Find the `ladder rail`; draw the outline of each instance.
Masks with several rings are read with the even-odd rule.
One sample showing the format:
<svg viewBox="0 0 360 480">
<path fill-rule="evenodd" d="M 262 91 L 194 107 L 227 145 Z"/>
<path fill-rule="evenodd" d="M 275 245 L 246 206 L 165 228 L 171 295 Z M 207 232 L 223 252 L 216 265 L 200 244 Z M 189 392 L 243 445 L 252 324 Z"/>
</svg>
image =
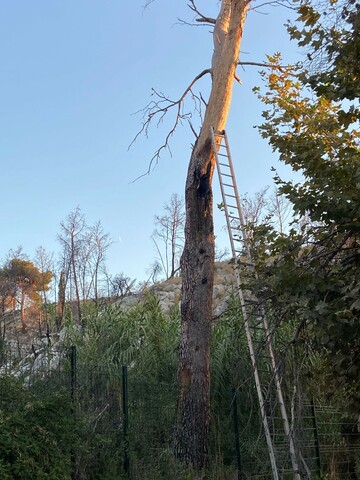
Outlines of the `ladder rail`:
<svg viewBox="0 0 360 480">
<path fill-rule="evenodd" d="M 238 257 L 237 252 L 235 248 L 230 218 L 229 207 L 226 201 L 227 194 L 224 187 L 222 176 L 230 177 L 232 180 L 232 185 L 225 185 L 233 189 L 236 206 L 231 207 L 237 209 L 240 229 L 247 259 L 248 266 L 254 272 L 255 278 L 259 278 L 255 270 L 250 247 L 250 243 L 235 177 L 227 135 L 225 131 L 219 132 L 211 128 L 211 134 L 214 150 L 221 192 L 223 200 L 225 214 L 232 252 L 234 260 Z M 270 359 L 271 369 L 273 373 L 275 386 L 285 435 L 288 438 L 290 458 L 294 474 L 294 480 L 300 480 L 299 468 L 296 456 L 293 434 L 288 418 L 281 386 L 281 382 L 271 340 L 271 334 L 268 319 L 265 311 L 262 306 L 260 310 L 264 331 L 266 344 Z M 273 446 L 270 433 L 256 360 L 256 357 L 253 345 L 252 334 L 244 296 L 241 284 L 241 278 L 238 266 L 235 270 L 235 274 L 239 290 L 240 302 L 244 320 L 244 324 L 253 371 L 260 407 L 264 429 L 265 436 L 267 441 L 274 479 L 278 479 L 278 474 Z M 220 167 L 217 144 L 215 138 L 216 136 L 224 139 L 225 144 L 226 154 L 220 154 L 228 159 L 230 174 L 223 174 Z"/>
<path fill-rule="evenodd" d="M 267 345 L 276 387 L 276 392 L 278 397 L 279 405 L 283 421 L 285 433 L 289 440 L 289 449 L 295 471 L 298 471 L 298 467 L 296 459 L 295 449 L 292 431 L 291 431 L 286 410 L 277 366 L 271 340 L 271 334 L 268 319 L 263 308 L 261 308 L 261 316 L 262 316 Z M 251 252 L 249 239 L 244 216 L 235 178 L 235 174 L 234 170 L 227 136 L 225 130 L 223 135 L 228 156 L 230 170 L 233 182 L 233 187 L 235 194 L 237 207 L 239 214 L 240 226 L 249 266 L 254 272 L 256 280 L 258 279 L 258 275 L 254 268 L 254 264 Z"/>
<path fill-rule="evenodd" d="M 243 316 L 245 331 L 247 339 L 250 357 L 254 375 L 255 383 L 260 409 L 264 431 L 268 448 L 272 472 L 274 480 L 279 480 L 279 478 L 275 455 L 265 408 L 265 403 L 262 391 L 259 373 L 257 368 L 256 357 L 253 345 L 247 310 L 245 306 L 245 300 L 241 286 L 241 280 L 239 268 L 234 268 L 237 282 L 241 308 Z M 228 231 L 231 232 L 231 225 L 228 208 L 227 204 L 225 200 L 224 187 L 222 180 L 215 139 L 215 133 L 212 128 L 212 140 L 214 149 L 221 192 L 222 194 L 224 208 Z M 237 258 L 233 237 L 230 233 L 229 235 L 233 257 L 233 258 Z M 230 165 L 230 172 L 232 169 Z M 238 196 L 236 200 L 238 203 Z"/>
</svg>

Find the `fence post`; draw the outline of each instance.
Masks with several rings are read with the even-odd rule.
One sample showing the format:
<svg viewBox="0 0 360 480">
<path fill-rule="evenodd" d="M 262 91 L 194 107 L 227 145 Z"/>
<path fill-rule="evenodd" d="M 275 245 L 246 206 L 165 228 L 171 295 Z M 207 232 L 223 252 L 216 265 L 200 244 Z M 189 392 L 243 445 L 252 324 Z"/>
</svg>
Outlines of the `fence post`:
<svg viewBox="0 0 360 480">
<path fill-rule="evenodd" d="M 72 344 L 70 353 L 71 359 L 71 396 L 73 407 L 74 407 L 75 396 L 77 380 L 77 355 L 76 346 Z"/>
<path fill-rule="evenodd" d="M 74 418 L 76 422 L 76 399 L 77 377 L 77 353 L 76 346 L 72 345 L 70 350 L 71 372 L 71 412 Z M 73 447 L 71 450 L 71 479 L 76 480 L 76 452 Z"/>
<path fill-rule="evenodd" d="M 316 418 L 316 414 L 315 403 L 312 397 L 311 399 L 311 403 L 312 419 L 314 435 L 314 440 L 316 455 L 316 459 L 318 474 L 320 478 L 321 475 L 321 467 L 320 448 L 318 430 Z"/>
<path fill-rule="evenodd" d="M 127 474 L 129 471 L 129 450 L 128 427 L 128 396 L 127 373 L 127 367 L 125 364 L 122 368 L 122 405 L 123 417 L 124 439 L 124 470 Z"/>
<path fill-rule="evenodd" d="M 233 386 L 232 391 L 232 404 L 233 422 L 235 441 L 235 448 L 236 458 L 238 470 L 238 480 L 243 480 L 243 474 L 242 469 L 240 449 L 239 432 L 238 420 L 237 401 L 237 392 L 235 388 Z"/>
</svg>

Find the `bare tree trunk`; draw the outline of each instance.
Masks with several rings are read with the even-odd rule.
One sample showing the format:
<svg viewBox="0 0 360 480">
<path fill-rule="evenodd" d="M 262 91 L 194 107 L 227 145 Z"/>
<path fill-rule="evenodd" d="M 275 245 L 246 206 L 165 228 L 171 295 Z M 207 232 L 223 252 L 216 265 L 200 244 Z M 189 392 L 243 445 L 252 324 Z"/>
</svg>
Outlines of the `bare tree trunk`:
<svg viewBox="0 0 360 480">
<path fill-rule="evenodd" d="M 182 322 L 179 361 L 179 389 L 176 446 L 176 453 L 183 462 L 197 469 L 205 467 L 207 462 L 210 402 L 210 343 L 214 265 L 213 199 L 212 183 L 215 161 L 211 140 L 210 129 L 224 130 L 231 102 L 232 90 L 248 3 L 243 0 L 223 0 L 220 13 L 217 19 L 214 30 L 214 52 L 212 66 L 212 87 L 201 131 L 193 149 L 188 170 L 185 195 L 186 209 L 185 246 L 181 262 L 183 283 L 181 308 Z"/>
<path fill-rule="evenodd" d="M 73 275 L 75 289 L 75 293 L 77 306 L 78 318 L 78 322 L 81 327 L 82 325 L 82 317 L 81 304 L 80 293 L 79 289 L 77 272 L 76 267 L 75 258 L 75 254 L 73 254 L 71 260 Z"/>
<path fill-rule="evenodd" d="M 60 331 L 62 326 L 64 322 L 65 309 L 66 295 L 66 284 L 67 280 L 66 279 L 64 270 L 62 270 L 60 274 L 60 278 L 58 288 L 58 302 L 56 310 L 56 326 L 58 331 Z"/>
<path fill-rule="evenodd" d="M 21 292 L 20 307 L 21 320 L 22 326 L 22 331 L 24 334 L 27 330 L 27 326 L 25 320 L 25 294 L 22 290 Z"/>
<path fill-rule="evenodd" d="M 3 325 L 2 326 L 0 322 L 0 340 L 1 342 L 5 341 L 6 333 L 6 324 L 5 309 L 6 311 L 5 304 L 5 299 L 3 296 L 1 303 L 1 319 L 3 323 Z"/>
</svg>

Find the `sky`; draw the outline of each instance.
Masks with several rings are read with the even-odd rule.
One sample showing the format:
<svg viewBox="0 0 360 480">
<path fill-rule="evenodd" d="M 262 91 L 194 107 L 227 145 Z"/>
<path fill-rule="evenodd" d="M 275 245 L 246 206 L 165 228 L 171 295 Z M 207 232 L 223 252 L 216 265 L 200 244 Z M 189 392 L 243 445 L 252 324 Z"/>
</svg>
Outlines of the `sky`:
<svg viewBox="0 0 360 480">
<path fill-rule="evenodd" d="M 0 260 L 5 258 L 9 250 L 21 245 L 31 259 L 39 245 L 56 254 L 60 249 L 57 236 L 60 232 L 60 223 L 79 205 L 89 226 L 99 220 L 114 242 L 107 253 L 110 274 L 121 273 L 143 281 L 157 253 L 150 238 L 154 228 L 154 215 L 160 214 L 173 193 L 183 194 L 188 162 L 194 137 L 187 125 L 181 126 L 171 140 L 171 152 L 165 152 L 150 174 L 133 181 L 148 171 L 149 162 L 154 152 L 162 143 L 173 117 L 150 129 L 148 137 L 140 136 L 132 147 L 128 148 L 141 126 L 141 109 L 151 101 L 151 87 L 176 100 L 197 74 L 211 65 L 212 39 L 209 27 L 192 27 L 179 23 L 178 18 L 191 22 L 194 17 L 185 0 L 157 0 L 144 10 L 144 0 L 14 0 L 0 2 L 0 168 L 1 176 L 0 199 Z M 277 160 L 267 143 L 261 139 L 254 125 L 261 123 L 261 105 L 252 91 L 253 86 L 262 84 L 257 67 L 247 67 L 238 71 L 243 85 L 235 84 L 233 99 L 227 130 L 239 191 L 250 195 L 272 183 L 272 165 L 287 179 L 290 174 Z M 293 14 L 287 8 L 265 6 L 249 12 L 245 27 L 240 60 L 262 62 L 266 55 L 281 51 L 285 62 L 296 62 L 300 55 L 295 44 L 290 43 L 283 23 Z M 222 212 L 215 210 L 215 229 L 219 248 L 228 247 Z M 206 16 L 216 17 L 218 0 L 198 0 L 197 5 Z M 198 87 L 205 98 L 209 88 L 209 78 L 203 78 Z M 217 181 L 214 176 L 214 204 L 221 202 Z"/>
</svg>

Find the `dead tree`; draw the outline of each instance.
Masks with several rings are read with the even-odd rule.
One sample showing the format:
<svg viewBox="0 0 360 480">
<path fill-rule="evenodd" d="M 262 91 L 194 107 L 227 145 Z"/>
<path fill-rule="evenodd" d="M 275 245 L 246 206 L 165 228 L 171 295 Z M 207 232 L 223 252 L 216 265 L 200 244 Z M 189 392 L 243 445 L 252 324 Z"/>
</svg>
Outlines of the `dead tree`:
<svg viewBox="0 0 360 480">
<path fill-rule="evenodd" d="M 142 133 L 147 135 L 151 123 L 155 122 L 159 124 L 170 111 L 175 111 L 175 116 L 172 125 L 163 143 L 154 154 L 150 161 L 149 172 L 153 163 L 157 161 L 162 151 L 169 148 L 169 142 L 179 124 L 187 120 L 196 138 L 192 151 L 188 169 L 185 190 L 185 204 L 186 216 L 184 249 L 181 260 L 181 267 L 183 284 L 182 288 L 181 311 L 182 322 L 179 355 L 179 389 L 175 447 L 177 456 L 186 464 L 200 470 L 207 464 L 208 441 L 210 414 L 210 341 L 214 268 L 214 243 L 212 182 L 215 163 L 215 158 L 211 140 L 211 128 L 221 131 L 225 128 L 231 102 L 234 79 L 238 80 L 236 69 L 239 64 L 246 65 L 267 66 L 264 64 L 238 61 L 245 20 L 251 0 L 221 0 L 219 13 L 216 19 L 210 18 L 199 11 L 194 0 L 190 0 L 189 6 L 196 16 L 196 22 L 213 26 L 214 49 L 210 68 L 204 70 L 197 75 L 177 100 L 170 99 L 163 93 L 153 89 L 152 94 L 154 98 L 143 110 L 143 125 L 133 141 Z M 198 134 L 191 124 L 191 114 L 184 109 L 184 102 L 189 95 L 195 103 L 195 109 L 201 114 L 202 126 Z M 193 90 L 195 84 L 208 73 L 211 77 L 211 91 L 207 101 Z M 147 5 L 154 1 L 148 0 Z"/>
</svg>

